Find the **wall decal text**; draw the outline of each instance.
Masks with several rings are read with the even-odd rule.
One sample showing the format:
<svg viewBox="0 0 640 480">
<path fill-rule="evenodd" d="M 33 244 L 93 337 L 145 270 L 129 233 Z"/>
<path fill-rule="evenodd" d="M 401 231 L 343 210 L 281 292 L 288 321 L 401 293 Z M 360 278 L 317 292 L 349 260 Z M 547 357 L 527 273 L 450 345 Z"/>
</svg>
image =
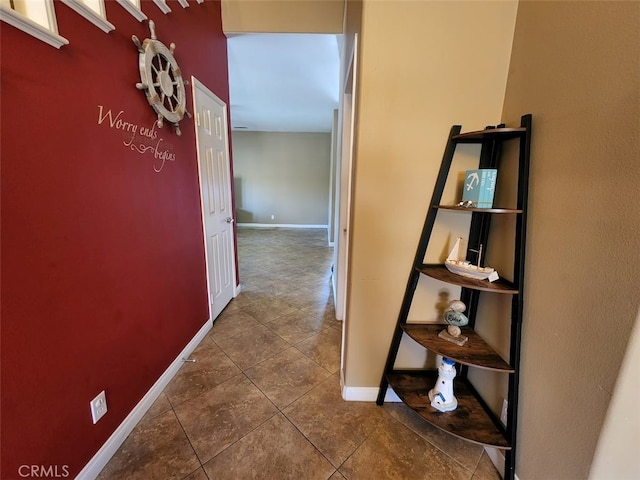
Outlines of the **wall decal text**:
<svg viewBox="0 0 640 480">
<path fill-rule="evenodd" d="M 142 126 L 142 125 L 126 121 L 124 118 L 124 111 L 120 110 L 117 114 L 114 114 L 111 109 L 105 110 L 102 105 L 98 105 L 98 114 L 97 123 L 122 132 L 122 141 L 123 145 L 138 153 L 152 155 L 154 159 L 153 166 L 154 171 L 158 173 L 163 169 L 167 161 L 173 162 L 177 159 L 175 153 L 171 151 L 171 145 L 166 143 L 163 137 L 158 136 L 158 121 L 155 121 L 151 127 Z"/>
</svg>

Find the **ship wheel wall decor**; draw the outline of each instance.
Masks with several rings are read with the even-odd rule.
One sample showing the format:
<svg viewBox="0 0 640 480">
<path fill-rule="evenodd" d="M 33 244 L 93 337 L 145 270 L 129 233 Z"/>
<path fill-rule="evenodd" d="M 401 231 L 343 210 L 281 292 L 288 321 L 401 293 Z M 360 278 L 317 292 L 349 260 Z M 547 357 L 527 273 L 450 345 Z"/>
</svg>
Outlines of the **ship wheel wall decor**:
<svg viewBox="0 0 640 480">
<path fill-rule="evenodd" d="M 174 56 L 175 44 L 171 43 L 169 48 L 157 40 L 154 21 L 150 20 L 149 25 L 151 37 L 146 39 L 141 43 L 137 37 L 133 34 L 132 39 L 139 52 L 139 66 L 141 82 L 136 84 L 137 89 L 145 91 L 148 102 L 158 116 L 158 126 L 162 127 L 165 120 L 173 125 L 177 135 L 181 135 L 179 124 L 185 114 L 191 119 L 191 115 L 186 109 L 186 102 L 185 85 L 189 85 L 188 81 L 183 80 L 181 71 Z"/>
</svg>

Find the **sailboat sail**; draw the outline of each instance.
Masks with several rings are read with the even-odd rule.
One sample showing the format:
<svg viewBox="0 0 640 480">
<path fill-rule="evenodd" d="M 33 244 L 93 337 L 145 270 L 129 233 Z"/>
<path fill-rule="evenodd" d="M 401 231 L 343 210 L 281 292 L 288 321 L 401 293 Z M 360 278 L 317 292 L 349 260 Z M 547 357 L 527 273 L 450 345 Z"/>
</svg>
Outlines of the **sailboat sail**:
<svg viewBox="0 0 640 480">
<path fill-rule="evenodd" d="M 449 253 L 447 259 L 447 260 L 454 261 L 458 261 L 459 257 L 460 244 L 462 239 L 458 237 L 453 247 Z"/>
</svg>

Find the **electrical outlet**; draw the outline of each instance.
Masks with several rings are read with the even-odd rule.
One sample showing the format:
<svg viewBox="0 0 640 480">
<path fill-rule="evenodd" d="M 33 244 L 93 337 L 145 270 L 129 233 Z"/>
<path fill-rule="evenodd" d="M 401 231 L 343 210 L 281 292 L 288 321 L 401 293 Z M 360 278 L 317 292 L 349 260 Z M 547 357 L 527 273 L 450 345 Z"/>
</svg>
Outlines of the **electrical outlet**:
<svg viewBox="0 0 640 480">
<path fill-rule="evenodd" d="M 272 214 L 271 216 L 271 220 L 274 220 L 275 219 L 275 215 Z"/>
<path fill-rule="evenodd" d="M 502 409 L 500 418 L 501 422 L 505 425 L 507 424 L 508 404 L 508 403 L 507 399 L 503 399 Z"/>
<path fill-rule="evenodd" d="M 92 416 L 93 424 L 96 424 L 101 417 L 107 412 L 107 407 L 105 391 L 102 391 L 99 395 L 94 398 L 90 403 L 90 407 Z"/>
</svg>

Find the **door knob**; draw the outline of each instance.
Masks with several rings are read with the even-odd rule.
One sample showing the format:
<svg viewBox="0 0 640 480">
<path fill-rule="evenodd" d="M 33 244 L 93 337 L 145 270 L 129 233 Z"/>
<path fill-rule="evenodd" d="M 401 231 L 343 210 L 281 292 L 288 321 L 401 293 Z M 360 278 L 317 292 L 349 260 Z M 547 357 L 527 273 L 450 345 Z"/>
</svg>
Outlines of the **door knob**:
<svg viewBox="0 0 640 480">
<path fill-rule="evenodd" d="M 231 217 L 227 217 L 226 222 L 231 224 L 232 223 L 234 222 L 234 219 Z"/>
</svg>

